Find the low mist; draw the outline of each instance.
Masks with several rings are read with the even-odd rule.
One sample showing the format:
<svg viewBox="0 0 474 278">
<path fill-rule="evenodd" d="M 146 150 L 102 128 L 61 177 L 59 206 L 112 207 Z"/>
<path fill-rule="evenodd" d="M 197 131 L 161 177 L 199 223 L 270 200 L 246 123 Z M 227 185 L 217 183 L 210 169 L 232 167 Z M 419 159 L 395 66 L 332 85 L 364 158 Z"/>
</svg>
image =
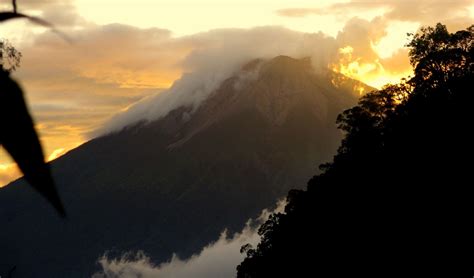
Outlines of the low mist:
<svg viewBox="0 0 474 278">
<path fill-rule="evenodd" d="M 138 277 L 149 278 L 153 277 L 168 278 L 185 278 L 189 277 L 200 278 L 218 278 L 235 277 L 237 265 L 245 258 L 245 254 L 240 254 L 240 248 L 248 243 L 255 247 L 261 239 L 258 233 L 258 229 L 269 217 L 273 213 L 283 213 L 286 202 L 282 200 L 278 202 L 274 210 L 263 210 L 258 218 L 254 220 L 249 219 L 242 231 L 229 237 L 227 231 L 223 231 L 217 241 L 208 245 L 198 254 L 194 255 L 187 260 L 183 260 L 173 254 L 171 261 L 158 265 L 154 265 L 151 259 L 142 252 L 131 254 L 125 254 L 121 259 L 110 259 L 105 256 L 99 259 L 99 263 L 102 269 L 100 272 L 94 274 L 92 278 L 127 278 Z"/>
</svg>

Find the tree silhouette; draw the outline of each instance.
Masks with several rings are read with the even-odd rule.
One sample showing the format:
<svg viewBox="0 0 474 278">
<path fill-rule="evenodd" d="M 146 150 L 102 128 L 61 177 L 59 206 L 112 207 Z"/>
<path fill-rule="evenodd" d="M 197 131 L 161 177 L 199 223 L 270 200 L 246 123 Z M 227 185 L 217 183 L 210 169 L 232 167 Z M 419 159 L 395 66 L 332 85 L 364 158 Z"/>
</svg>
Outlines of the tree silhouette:
<svg viewBox="0 0 474 278">
<path fill-rule="evenodd" d="M 409 53 L 415 76 L 397 85 L 391 85 L 362 97 L 357 106 L 342 113 L 337 119 L 338 127 L 347 133 L 333 161 L 321 166 L 323 173 L 310 179 L 306 191 L 293 190 L 288 193 L 286 213 L 274 215 L 258 230 L 263 239 L 255 249 L 244 248 L 248 257 L 238 266 L 238 277 L 338 277 L 349 276 L 376 277 L 426 277 L 431 276 L 456 277 L 457 272 L 472 275 L 472 197 L 474 192 L 471 180 L 473 138 L 469 130 L 474 119 L 472 112 L 473 98 L 472 89 L 474 77 L 474 26 L 455 33 L 449 33 L 444 25 L 438 24 L 434 27 L 422 28 L 420 32 L 412 36 Z"/>
<path fill-rule="evenodd" d="M 40 193 L 51 203 L 61 216 L 65 216 L 65 211 L 58 194 L 48 166 L 45 162 L 43 152 L 35 128 L 24 99 L 22 90 L 18 84 L 10 77 L 10 73 L 19 66 L 21 55 L 17 50 L 6 41 L 0 41 L 0 117 L 3 121 L 0 133 L 0 142 L 16 162 L 30 185 Z M 51 26 L 50 24 L 40 19 L 17 13 L 17 8 L 16 1 L 12 0 L 13 12 L 0 12 L 0 22 L 17 18 L 26 18 L 35 23 L 46 26 Z"/>
</svg>

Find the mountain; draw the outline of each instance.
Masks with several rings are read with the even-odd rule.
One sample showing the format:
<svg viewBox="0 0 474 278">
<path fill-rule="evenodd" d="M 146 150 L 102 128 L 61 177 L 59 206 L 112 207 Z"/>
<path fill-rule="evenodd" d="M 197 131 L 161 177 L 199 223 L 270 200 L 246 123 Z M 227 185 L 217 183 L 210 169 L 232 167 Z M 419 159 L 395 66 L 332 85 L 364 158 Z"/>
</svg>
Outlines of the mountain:
<svg viewBox="0 0 474 278">
<path fill-rule="evenodd" d="M 237 73 L 223 82 L 198 108 L 179 107 L 161 119 L 148 123 L 142 122 L 105 136 L 87 142 L 52 163 L 52 171 L 68 214 L 67 220 L 60 219 L 43 199 L 20 180 L 0 189 L 0 259 L 3 269 L 15 268 L 15 277 L 89 277 L 97 268 L 96 260 L 107 251 L 110 256 L 120 256 L 123 252 L 142 250 L 158 263 L 168 260 L 174 252 L 181 257 L 188 257 L 217 238 L 223 230 L 237 231 L 263 208 L 271 206 L 291 188 L 302 188 L 320 164 L 330 160 L 340 142 L 341 136 L 335 125 L 336 115 L 356 103 L 359 90 L 371 90 L 368 86 L 329 70 L 315 72 L 309 59 L 298 60 L 281 56 L 269 60 L 254 60 L 246 65 Z"/>
</svg>

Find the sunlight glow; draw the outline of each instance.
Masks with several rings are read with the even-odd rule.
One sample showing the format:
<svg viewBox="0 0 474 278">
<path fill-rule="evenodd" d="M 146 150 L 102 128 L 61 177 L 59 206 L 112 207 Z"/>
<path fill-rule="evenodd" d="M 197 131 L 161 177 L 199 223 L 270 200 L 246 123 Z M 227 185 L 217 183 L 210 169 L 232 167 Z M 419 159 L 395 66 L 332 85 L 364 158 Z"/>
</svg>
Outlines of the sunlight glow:
<svg viewBox="0 0 474 278">
<path fill-rule="evenodd" d="M 0 188 L 6 185 L 10 182 L 20 177 L 21 177 L 21 173 L 15 163 L 12 163 L 7 162 L 3 163 L 0 163 Z"/>
<path fill-rule="evenodd" d="M 408 22 L 392 21 L 388 26 L 386 30 L 386 35 L 377 43 L 372 45 L 372 47 L 379 56 L 381 58 L 386 58 L 390 57 L 395 54 L 395 52 L 404 47 L 409 41 L 407 34 L 407 30 L 417 30 L 421 24 L 414 22 Z"/>
<path fill-rule="evenodd" d="M 60 148 L 55 150 L 48 156 L 47 160 L 48 162 L 53 160 L 61 156 L 66 153 L 66 149 L 64 148 Z"/>
<path fill-rule="evenodd" d="M 390 73 L 386 73 L 378 75 L 372 76 L 368 75 L 370 76 L 363 77 L 365 83 L 375 88 L 380 89 L 385 85 L 390 84 L 395 84 L 400 83 L 400 82 L 402 78 L 406 78 L 410 76 L 413 76 L 413 72 L 412 70 L 408 70 L 408 71 L 401 73 L 396 74 Z"/>
<path fill-rule="evenodd" d="M 348 46 L 344 47 L 343 47 L 339 49 L 339 53 L 345 55 L 350 55 L 352 54 L 354 49 L 352 48 L 354 47 Z"/>
<path fill-rule="evenodd" d="M 413 71 L 407 65 L 407 69 L 401 72 L 393 72 L 387 71 L 379 61 L 376 61 L 372 63 L 363 63 L 359 58 L 353 61 L 347 58 L 347 55 L 346 58 L 342 59 L 339 64 L 335 64 L 331 66 L 331 69 L 353 79 L 359 80 L 375 88 L 380 89 L 387 84 L 394 84 L 399 83 L 402 78 L 406 78 L 411 75 L 413 75 Z M 347 47 L 344 47 L 340 53 L 345 53 L 350 56 L 351 53 Z"/>
<path fill-rule="evenodd" d="M 346 66 L 341 64 L 339 68 L 333 68 L 334 70 L 354 79 L 359 80 L 375 88 L 380 89 L 387 84 L 394 84 L 399 83 L 401 79 L 413 75 L 413 72 L 410 70 L 400 73 L 392 73 L 388 72 L 381 68 L 374 72 L 380 65 L 372 64 L 359 64 L 359 62 L 355 61 Z"/>
</svg>

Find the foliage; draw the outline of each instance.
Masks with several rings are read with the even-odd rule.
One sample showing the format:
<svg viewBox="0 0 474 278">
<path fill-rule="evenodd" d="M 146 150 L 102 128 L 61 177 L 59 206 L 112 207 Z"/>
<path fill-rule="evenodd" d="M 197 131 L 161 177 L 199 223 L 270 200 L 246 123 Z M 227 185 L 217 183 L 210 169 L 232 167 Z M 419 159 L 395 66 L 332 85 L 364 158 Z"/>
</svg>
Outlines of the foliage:
<svg viewBox="0 0 474 278">
<path fill-rule="evenodd" d="M 0 39 L 0 68 L 8 72 L 9 73 L 16 70 L 20 65 L 20 61 L 22 56 L 21 52 L 17 51 L 9 42 L 9 41 L 4 39 Z"/>
<path fill-rule="evenodd" d="M 422 28 L 408 45 L 411 64 L 414 68 L 415 77 L 396 85 L 391 85 L 362 97 L 357 106 L 345 111 L 338 117 L 337 122 L 346 135 L 333 162 L 320 166 L 324 173 L 309 180 L 307 191 L 290 191 L 285 214 L 274 215 L 260 229 L 262 240 L 256 249 L 244 248 L 248 257 L 238 266 L 238 277 L 326 277 L 361 276 L 365 277 L 404 276 L 425 277 L 431 274 L 454 278 L 456 271 L 472 273 L 472 257 L 466 255 L 472 248 L 472 190 L 470 171 L 472 167 L 472 137 L 468 131 L 474 119 L 472 112 L 473 99 L 472 88 L 474 77 L 474 48 L 473 44 L 474 26 L 455 33 L 449 33 L 443 24 Z"/>
</svg>

